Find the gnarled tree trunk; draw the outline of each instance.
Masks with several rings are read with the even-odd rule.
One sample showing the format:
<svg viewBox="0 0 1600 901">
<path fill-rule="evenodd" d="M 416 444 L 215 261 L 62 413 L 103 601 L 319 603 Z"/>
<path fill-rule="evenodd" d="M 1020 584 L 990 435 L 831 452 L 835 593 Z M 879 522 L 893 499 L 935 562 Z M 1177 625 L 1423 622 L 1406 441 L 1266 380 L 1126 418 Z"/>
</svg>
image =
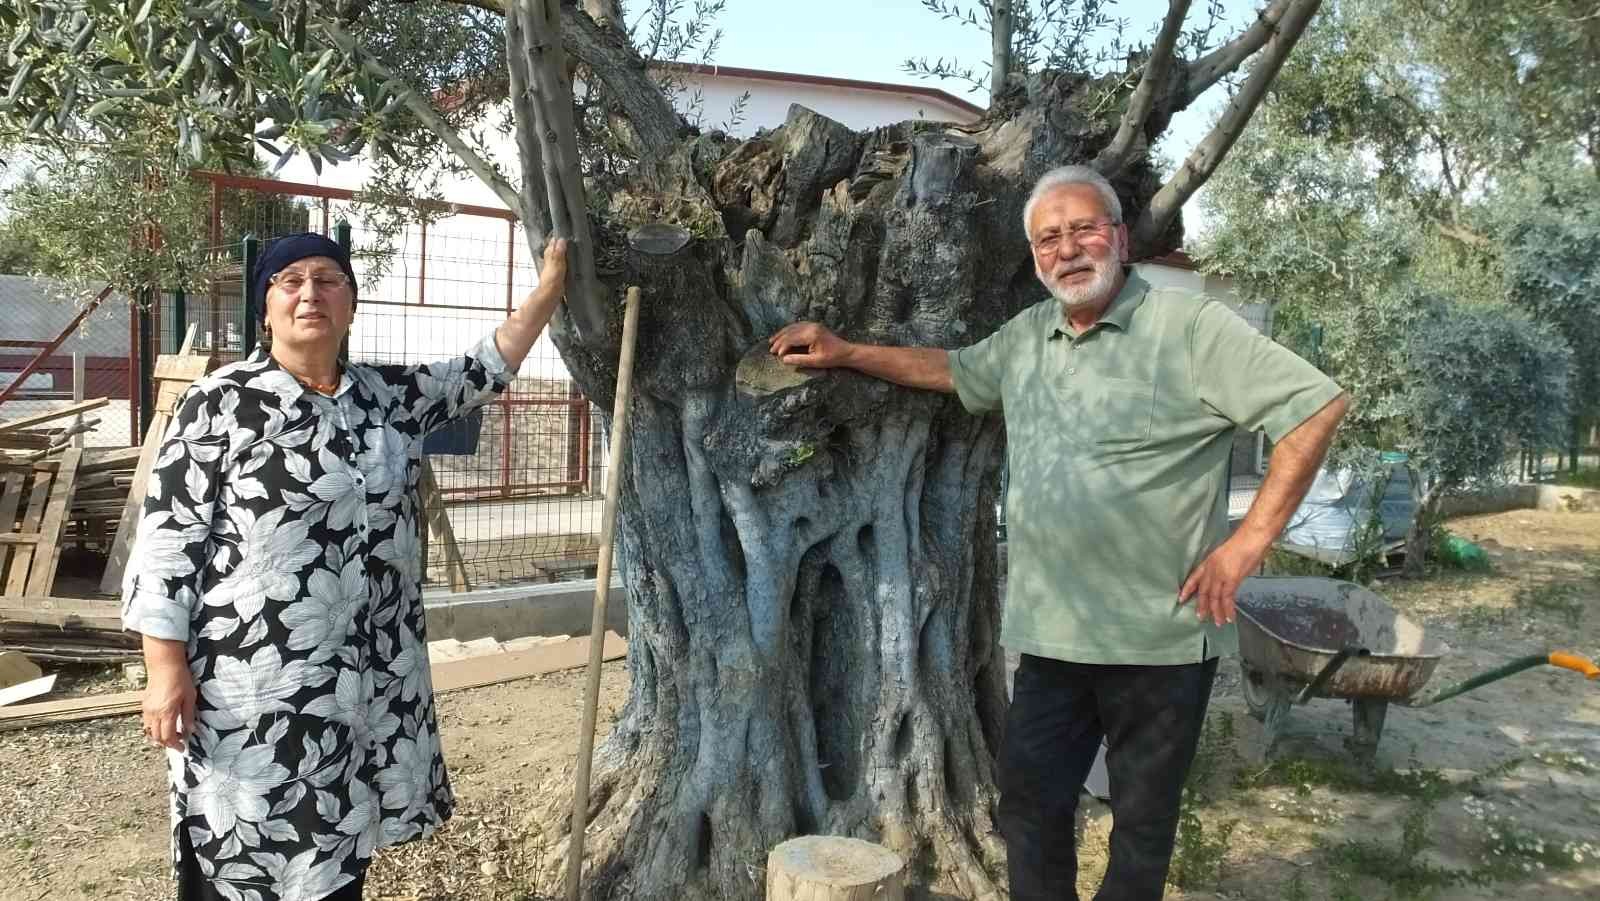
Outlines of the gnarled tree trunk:
<svg viewBox="0 0 1600 901">
<path fill-rule="evenodd" d="M 953 396 L 900 389 L 851 372 L 805 373 L 782 367 L 768 353 L 768 336 L 791 320 L 815 319 L 864 342 L 953 347 L 968 345 L 1041 296 L 1021 231 L 1021 207 L 1033 179 L 1052 164 L 1094 158 L 1116 127 L 1070 112 L 1092 82 L 1062 77 L 1042 83 L 1051 116 L 1029 112 L 969 131 L 913 122 L 860 134 L 797 106 L 782 129 L 751 141 L 696 138 L 638 200 L 654 192 L 678 197 L 676 217 L 698 229 L 698 240 L 672 260 L 632 267 L 646 290 L 635 379 L 631 452 L 622 478 L 624 519 L 619 558 L 629 600 L 632 697 L 596 760 L 586 897 L 760 897 L 765 852 L 795 833 L 845 834 L 882 842 L 908 859 L 912 880 L 944 880 L 969 897 L 991 896 L 1005 880 L 994 827 L 994 764 L 1005 704 L 994 514 L 1003 432 L 998 418 L 968 416 Z M 613 376 L 601 355 L 558 326 L 557 341 L 585 391 L 608 408 Z M 1118 179 L 1135 211 L 1156 189 L 1153 173 L 1137 166 Z"/>
</svg>

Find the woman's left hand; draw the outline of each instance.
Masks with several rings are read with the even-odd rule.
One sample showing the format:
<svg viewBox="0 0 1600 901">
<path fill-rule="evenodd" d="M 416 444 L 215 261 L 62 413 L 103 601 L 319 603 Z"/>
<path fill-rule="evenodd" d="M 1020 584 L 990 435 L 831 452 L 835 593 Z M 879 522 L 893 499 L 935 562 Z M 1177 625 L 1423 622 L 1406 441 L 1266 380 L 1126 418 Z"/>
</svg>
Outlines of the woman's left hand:
<svg viewBox="0 0 1600 901">
<path fill-rule="evenodd" d="M 539 286 L 534 293 L 557 297 L 564 295 L 567 270 L 567 241 L 563 238 L 551 238 L 545 245 L 539 275 Z"/>
<path fill-rule="evenodd" d="M 539 285 L 527 297 L 523 303 L 496 332 L 496 346 L 511 371 L 517 370 L 550 319 L 564 294 L 567 269 L 567 240 L 560 238 L 551 238 L 545 245 L 539 275 Z"/>
</svg>

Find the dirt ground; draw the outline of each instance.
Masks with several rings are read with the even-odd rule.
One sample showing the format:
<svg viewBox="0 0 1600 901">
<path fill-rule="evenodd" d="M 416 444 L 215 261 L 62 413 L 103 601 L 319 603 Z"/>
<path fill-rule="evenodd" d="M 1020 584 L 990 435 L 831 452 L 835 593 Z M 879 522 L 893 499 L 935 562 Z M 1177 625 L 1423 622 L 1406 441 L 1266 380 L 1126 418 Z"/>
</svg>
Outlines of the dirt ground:
<svg viewBox="0 0 1600 901">
<path fill-rule="evenodd" d="M 1284 742 L 1270 761 L 1261 760 L 1260 726 L 1246 714 L 1235 661 L 1224 661 L 1200 758 L 1194 796 L 1183 828 L 1170 898 L 1293 901 L 1299 899 L 1488 898 L 1591 899 L 1600 897 L 1600 687 L 1571 672 L 1540 668 L 1426 710 L 1391 710 L 1374 769 L 1353 768 L 1341 743 L 1350 730 L 1348 707 L 1325 699 L 1294 709 Z M 143 743 L 134 717 L 0 734 L 0 897 L 20 901 L 172 897 L 167 868 L 167 809 L 162 757 Z M 441 731 L 460 803 L 456 818 L 431 841 L 384 852 L 370 875 L 368 897 L 401 899 L 527 899 L 553 896 L 555 886 L 539 884 L 545 846 L 527 812 L 575 754 L 582 673 L 568 672 L 440 696 Z M 1563 647 L 1591 656 L 1600 651 L 1600 514 L 1516 512 L 1454 520 L 1451 530 L 1481 543 L 1495 560 L 1493 574 L 1442 574 L 1421 582 L 1389 581 L 1378 589 L 1452 647 L 1429 686 L 1443 685 L 1518 655 Z M 1102 805 L 1086 800 L 1080 893 L 1090 896 L 1103 870 L 1110 816 Z M 626 699 L 627 677 L 620 662 L 608 665 L 602 691 L 601 731 Z M 73 674 L 78 691 L 118 690 L 114 677 Z"/>
</svg>

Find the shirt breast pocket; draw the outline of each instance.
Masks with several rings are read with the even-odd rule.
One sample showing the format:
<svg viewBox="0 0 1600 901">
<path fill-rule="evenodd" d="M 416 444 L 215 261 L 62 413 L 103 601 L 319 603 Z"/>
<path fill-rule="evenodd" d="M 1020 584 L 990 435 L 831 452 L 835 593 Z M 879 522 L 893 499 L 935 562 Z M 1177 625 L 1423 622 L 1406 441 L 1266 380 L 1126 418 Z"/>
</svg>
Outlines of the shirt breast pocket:
<svg viewBox="0 0 1600 901">
<path fill-rule="evenodd" d="M 1086 442 L 1096 444 L 1133 445 L 1148 441 L 1151 431 L 1155 394 L 1154 383 L 1128 379 L 1090 376 L 1075 384 L 1078 410 L 1072 412 L 1078 420 L 1077 432 Z"/>
</svg>

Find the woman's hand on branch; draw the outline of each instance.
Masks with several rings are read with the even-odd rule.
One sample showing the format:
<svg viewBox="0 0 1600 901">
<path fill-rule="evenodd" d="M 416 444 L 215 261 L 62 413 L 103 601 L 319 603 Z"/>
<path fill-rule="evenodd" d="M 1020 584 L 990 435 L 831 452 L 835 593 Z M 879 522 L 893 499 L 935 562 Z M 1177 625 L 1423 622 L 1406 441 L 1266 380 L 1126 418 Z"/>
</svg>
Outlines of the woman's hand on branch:
<svg viewBox="0 0 1600 901">
<path fill-rule="evenodd" d="M 539 284 L 496 332 L 496 346 L 511 371 L 517 370 L 552 317 L 564 294 L 567 271 L 567 240 L 560 238 L 551 238 L 545 245 L 539 275 Z"/>
<path fill-rule="evenodd" d="M 540 284 L 530 296 L 529 301 L 537 299 L 542 294 L 549 295 L 544 299 L 552 304 L 564 294 L 567 271 L 567 239 L 554 237 L 546 241 L 539 273 Z"/>
</svg>

